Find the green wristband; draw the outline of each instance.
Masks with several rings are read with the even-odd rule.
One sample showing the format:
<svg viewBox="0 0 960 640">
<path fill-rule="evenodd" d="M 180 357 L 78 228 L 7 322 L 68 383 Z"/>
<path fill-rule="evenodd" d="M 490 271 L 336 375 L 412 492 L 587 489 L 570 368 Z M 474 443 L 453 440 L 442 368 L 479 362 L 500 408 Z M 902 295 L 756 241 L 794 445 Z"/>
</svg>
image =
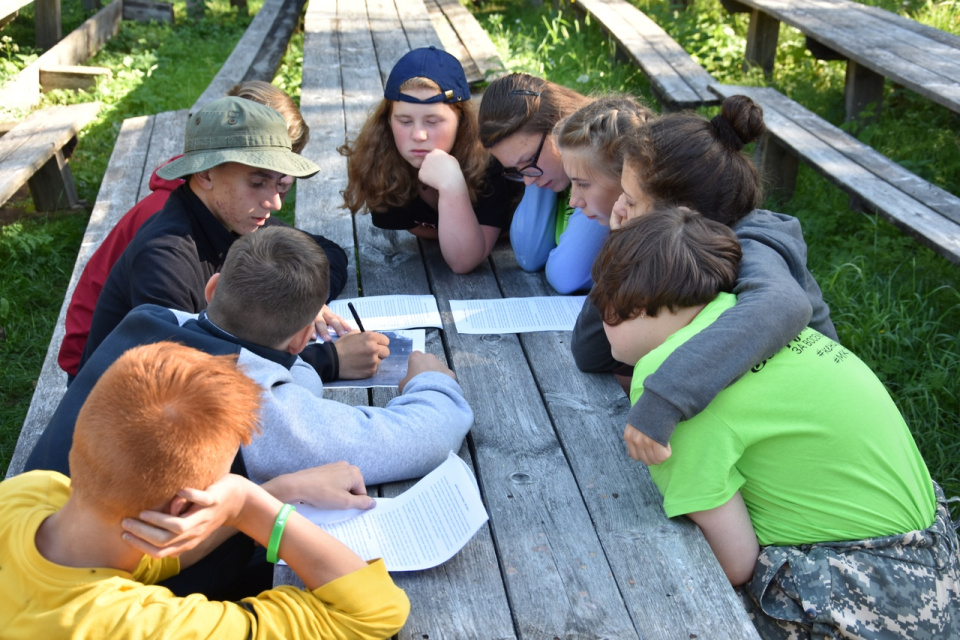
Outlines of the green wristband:
<svg viewBox="0 0 960 640">
<path fill-rule="evenodd" d="M 278 553 L 280 543 L 286 522 L 291 512 L 295 511 L 295 507 L 290 504 L 284 504 L 278 514 L 275 521 L 268 544 L 266 556 L 267 561 L 274 564 L 278 562 Z"/>
</svg>

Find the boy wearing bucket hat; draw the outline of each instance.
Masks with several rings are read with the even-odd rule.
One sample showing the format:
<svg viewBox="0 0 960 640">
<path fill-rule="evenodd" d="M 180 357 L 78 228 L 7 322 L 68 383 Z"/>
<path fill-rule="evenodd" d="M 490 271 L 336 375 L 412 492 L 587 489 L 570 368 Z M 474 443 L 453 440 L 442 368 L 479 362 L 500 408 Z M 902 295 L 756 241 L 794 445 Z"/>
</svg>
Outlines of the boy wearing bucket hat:
<svg viewBox="0 0 960 640">
<path fill-rule="evenodd" d="M 190 117 L 185 132 L 184 155 L 159 169 L 156 174 L 164 179 L 186 178 L 186 183 L 175 190 L 159 213 L 146 222 L 111 270 L 98 299 L 79 367 L 129 311 L 141 304 L 149 303 L 189 312 L 200 312 L 206 305 L 204 287 L 211 276 L 219 270 L 230 246 L 237 237 L 254 232 L 263 225 L 284 224 L 270 217 L 280 206 L 295 177 L 311 177 L 320 169 L 311 161 L 293 152 L 285 120 L 275 109 L 234 96 L 212 101 Z M 382 358 L 389 354 L 385 335 L 358 333 L 343 345 L 351 348 L 342 360 L 330 344 L 312 346 L 304 352 L 304 359 L 314 365 L 325 379 L 371 375 Z"/>
<path fill-rule="evenodd" d="M 407 230 L 418 237 L 438 240 L 443 258 L 455 273 L 468 273 L 486 259 L 503 230 L 507 229 L 523 189 L 503 179 L 501 166 L 479 144 L 476 113 L 470 106 L 470 90 L 459 61 L 446 52 L 430 47 L 416 49 L 403 56 L 391 70 L 381 104 L 372 112 L 355 142 L 341 146 L 340 153 L 348 157 L 348 186 L 343 193 L 345 206 L 353 213 L 363 210 L 371 212 L 373 225 L 386 229 Z"/>
</svg>

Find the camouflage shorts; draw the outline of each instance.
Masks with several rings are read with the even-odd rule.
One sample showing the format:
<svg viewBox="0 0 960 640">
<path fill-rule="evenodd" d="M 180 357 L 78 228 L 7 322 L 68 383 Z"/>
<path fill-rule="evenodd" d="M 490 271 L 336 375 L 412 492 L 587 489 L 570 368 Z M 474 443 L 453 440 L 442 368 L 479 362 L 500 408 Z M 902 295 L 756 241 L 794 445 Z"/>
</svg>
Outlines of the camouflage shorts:
<svg viewBox="0 0 960 640">
<path fill-rule="evenodd" d="M 925 530 L 873 539 L 798 546 L 770 546 L 762 549 L 752 580 L 737 591 L 761 637 L 767 640 L 846 638 L 869 639 L 893 639 L 960 638 L 960 564 L 957 535 L 941 488 L 934 483 L 938 504 L 935 522 Z"/>
</svg>

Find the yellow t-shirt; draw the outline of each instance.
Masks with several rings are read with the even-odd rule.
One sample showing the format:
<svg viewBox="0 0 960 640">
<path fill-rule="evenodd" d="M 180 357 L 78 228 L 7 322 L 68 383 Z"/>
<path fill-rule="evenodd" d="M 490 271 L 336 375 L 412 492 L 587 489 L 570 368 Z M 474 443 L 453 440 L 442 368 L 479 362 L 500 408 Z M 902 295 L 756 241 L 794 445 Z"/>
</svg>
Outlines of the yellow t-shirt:
<svg viewBox="0 0 960 640">
<path fill-rule="evenodd" d="M 410 610 L 406 594 L 395 585 L 380 560 L 310 592 L 289 587 L 274 588 L 239 603 L 209 601 L 199 593 L 180 599 L 165 588 L 151 584 L 178 573 L 180 563 L 175 559 L 157 560 L 145 556 L 133 573 L 115 569 L 66 567 L 49 562 L 36 550 L 35 535 L 42 521 L 65 504 L 70 495 L 69 479 L 53 471 L 33 471 L 0 483 L 0 633 L 5 640 L 73 638 L 324 638 L 329 637 L 386 638 L 400 630 Z"/>
</svg>

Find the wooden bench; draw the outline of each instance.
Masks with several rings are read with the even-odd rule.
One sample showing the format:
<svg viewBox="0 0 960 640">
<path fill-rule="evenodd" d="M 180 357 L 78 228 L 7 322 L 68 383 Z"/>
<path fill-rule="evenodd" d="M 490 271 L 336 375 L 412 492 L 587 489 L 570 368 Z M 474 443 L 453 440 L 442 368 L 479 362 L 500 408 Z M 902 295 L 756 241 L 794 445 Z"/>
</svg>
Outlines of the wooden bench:
<svg viewBox="0 0 960 640">
<path fill-rule="evenodd" d="M 713 90 L 723 97 L 738 94 L 747 95 L 763 107 L 767 131 L 757 148 L 757 164 L 765 178 L 782 197 L 790 198 L 796 179 L 798 160 L 803 160 L 825 177 L 852 196 L 854 207 L 877 213 L 905 232 L 954 263 L 960 264 L 960 198 L 932 185 L 775 90 L 768 88 L 716 85 Z"/>
<path fill-rule="evenodd" d="M 878 114 L 883 100 L 884 79 L 888 78 L 954 111 L 960 112 L 960 38 L 917 23 L 904 17 L 848 0 L 721 0 L 730 12 L 751 12 L 745 58 L 770 74 L 774 66 L 780 21 L 796 28 L 807 36 L 811 51 L 825 59 L 847 59 L 845 102 L 847 120 L 854 120 L 867 105 L 874 104 Z"/>
<path fill-rule="evenodd" d="M 625 0 L 575 0 L 572 6 L 588 14 L 613 37 L 622 53 L 642 70 L 649 79 L 652 88 L 665 110 L 691 109 L 701 106 L 719 104 L 717 96 L 708 89 L 716 81 L 675 41 L 658 25 L 644 13 Z"/>
<path fill-rule="evenodd" d="M 79 205 L 76 189 L 67 161 L 76 145 L 79 131 L 96 117 L 102 106 L 98 101 L 84 104 L 52 107 L 38 111 L 14 127 L 0 139 L 0 204 L 4 203 L 26 183 L 29 187 L 36 208 L 40 211 L 74 208 Z"/>
<path fill-rule="evenodd" d="M 445 49 L 460 60 L 469 83 L 489 82 L 507 73 L 504 65 L 491 39 L 472 14 L 457 0 L 424 0 L 431 21 Z"/>
<path fill-rule="evenodd" d="M 612 377 L 578 373 L 569 352 L 569 332 L 496 335 L 459 335 L 451 321 L 449 300 L 553 294 L 542 273 L 522 272 L 508 244 L 500 243 L 489 260 L 469 275 L 454 275 L 442 259 L 437 242 L 419 242 L 412 234 L 374 228 L 368 215 L 353 216 L 339 206 L 346 183 L 345 160 L 334 151 L 346 138 L 354 139 L 372 107 L 382 98 L 383 82 L 395 59 L 424 40 L 403 15 L 421 0 L 312 0 L 307 7 L 301 109 L 311 129 L 311 140 L 303 153 L 322 168 L 317 177 L 297 183 L 296 226 L 331 237 L 358 259 L 344 295 L 377 295 L 401 293 L 435 294 L 444 319 L 445 331 L 428 331 L 428 349 L 451 364 L 476 414 L 476 423 L 460 454 L 475 470 L 491 520 L 455 558 L 432 570 L 393 575 L 412 600 L 411 616 L 398 638 L 409 640 L 428 638 L 757 638 L 756 633 L 697 528 L 685 520 L 668 520 L 662 512 L 661 500 L 644 467 L 628 460 L 620 436 L 629 401 Z M 393 390 L 325 390 L 325 396 L 353 404 L 384 405 L 394 394 Z M 394 496 L 410 484 L 398 483 L 369 488 L 380 496 Z M 279 566 L 274 579 L 279 583 L 298 583 L 290 569 Z"/>
</svg>

